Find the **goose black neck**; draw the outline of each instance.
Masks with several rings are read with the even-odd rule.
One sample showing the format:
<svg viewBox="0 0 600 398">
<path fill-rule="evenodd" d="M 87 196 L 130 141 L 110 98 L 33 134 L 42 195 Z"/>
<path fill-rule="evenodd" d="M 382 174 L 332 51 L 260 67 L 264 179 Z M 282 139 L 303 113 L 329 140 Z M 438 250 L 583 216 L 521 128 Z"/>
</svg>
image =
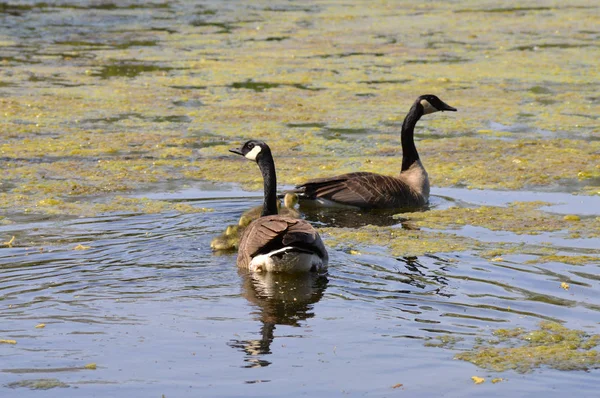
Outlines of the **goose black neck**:
<svg viewBox="0 0 600 398">
<path fill-rule="evenodd" d="M 411 167 L 413 163 L 420 159 L 414 142 L 414 129 L 417 122 L 423 114 L 423 108 L 416 102 L 411 108 L 404 120 L 401 132 L 401 139 L 403 155 L 402 166 L 401 171 L 406 171 Z"/>
<path fill-rule="evenodd" d="M 263 208 L 261 216 L 275 215 L 278 214 L 277 205 L 276 186 L 277 188 L 275 167 L 273 158 L 270 152 L 263 152 L 257 162 L 264 179 L 264 199 Z"/>
</svg>

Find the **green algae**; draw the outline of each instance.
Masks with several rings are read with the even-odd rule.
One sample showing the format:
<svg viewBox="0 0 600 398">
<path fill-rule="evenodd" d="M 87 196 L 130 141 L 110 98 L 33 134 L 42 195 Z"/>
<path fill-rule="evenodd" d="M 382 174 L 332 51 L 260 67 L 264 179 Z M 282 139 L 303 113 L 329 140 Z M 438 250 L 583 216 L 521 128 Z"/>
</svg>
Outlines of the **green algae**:
<svg viewBox="0 0 600 398">
<path fill-rule="evenodd" d="M 562 255 L 552 254 L 548 255 L 541 256 L 533 260 L 529 260 L 525 263 L 529 264 L 542 263 L 556 262 L 573 265 L 579 265 L 596 264 L 600 263 L 600 256 L 580 255 Z"/>
<path fill-rule="evenodd" d="M 563 216 L 547 213 L 539 210 L 539 207 L 549 204 L 542 202 L 514 202 L 505 207 L 488 206 L 472 207 L 453 207 L 442 210 L 433 210 L 426 212 L 404 213 L 398 216 L 407 218 L 418 226 L 431 229 L 457 229 L 467 225 L 483 227 L 493 231 L 508 231 L 518 234 L 524 234 L 535 235 L 546 232 L 570 231 L 569 237 L 600 237 L 600 223 L 597 219 L 587 218 L 572 222 Z"/>
<path fill-rule="evenodd" d="M 444 335 L 440 336 L 436 336 L 423 344 L 427 347 L 435 347 L 440 348 L 453 349 L 456 344 L 464 340 L 464 338 L 450 335 Z"/>
<path fill-rule="evenodd" d="M 51 378 L 43 378 L 41 379 L 31 379 L 8 383 L 6 387 L 13 388 L 28 388 L 34 390 L 46 390 L 54 388 L 66 388 L 71 386 L 57 379 Z"/>
<path fill-rule="evenodd" d="M 119 195 L 110 197 L 104 202 L 95 202 L 87 200 L 83 201 L 66 201 L 59 197 L 46 197 L 33 204 L 29 202 L 29 198 L 24 195 L 19 196 L 15 198 L 0 193 L 0 203 L 5 205 L 5 209 L 20 213 L 39 213 L 51 215 L 67 215 L 90 216 L 105 213 L 114 213 L 119 212 L 152 214 L 172 211 L 182 213 L 191 213 L 212 212 L 214 209 L 193 206 L 189 204 L 164 201 L 146 198 L 124 197 Z M 7 225 L 11 220 L 6 220 Z"/>
<path fill-rule="evenodd" d="M 451 234 L 420 231 L 411 231 L 386 227 L 378 227 L 369 225 L 358 229 L 348 228 L 324 228 L 320 229 L 324 235 L 326 241 L 329 246 L 348 251 L 356 249 L 365 252 L 362 248 L 375 246 L 385 248 L 392 256 L 416 256 L 428 253 L 455 252 L 469 250 L 480 246 L 479 242 L 473 239 L 466 238 Z"/>
<path fill-rule="evenodd" d="M 104 204 L 97 204 L 93 207 L 93 211 L 102 213 L 111 212 L 116 212 L 131 211 L 141 213 L 150 214 L 161 213 L 169 211 L 174 211 L 182 213 L 192 213 L 211 212 L 213 209 L 196 207 L 185 203 L 174 203 L 165 201 L 148 199 L 149 198 L 134 198 L 117 196 L 108 203 Z"/>
<path fill-rule="evenodd" d="M 480 346 L 457 354 L 454 358 L 470 362 L 482 368 L 493 371 L 499 371 L 514 370 L 521 373 L 529 372 L 537 368 L 544 366 L 559 370 L 586 370 L 600 367 L 600 353 L 594 349 L 600 342 L 600 335 L 588 335 L 584 331 L 571 329 L 555 322 L 541 322 L 539 329 L 528 331 L 522 328 L 508 329 L 498 329 L 493 333 L 497 340 L 484 343 Z"/>
<path fill-rule="evenodd" d="M 256 177 L 225 161 L 228 147 L 249 138 L 262 138 L 273 146 L 281 184 L 295 184 L 311 177 L 360 170 L 393 174 L 401 169 L 399 126 L 416 95 L 431 91 L 459 109 L 456 114 L 426 116 L 417 127 L 418 148 L 434 186 L 461 186 L 490 189 L 519 189 L 533 187 L 558 187 L 571 180 L 579 183 L 568 188 L 580 194 L 600 194 L 600 142 L 579 139 L 598 133 L 597 120 L 588 116 L 600 113 L 600 101 L 582 70 L 593 70 L 600 50 L 590 45 L 585 33 L 556 36 L 554 32 L 595 32 L 596 21 L 584 9 L 554 6 L 542 15 L 535 9 L 506 7 L 497 12 L 491 3 L 463 11 L 441 1 L 391 10 L 384 2 L 365 7 L 342 8 L 317 1 L 315 13 L 304 8 L 269 11 L 271 5 L 252 9 L 253 21 L 248 20 L 245 6 L 222 10 L 192 10 L 198 18 L 174 29 L 126 25 L 107 33 L 93 29 L 84 41 L 50 31 L 52 46 L 46 53 L 74 55 L 62 57 L 43 54 L 33 47 L 25 59 L 22 50 L 33 45 L 18 36 L 0 38 L 6 54 L 1 64 L 7 69 L 3 82 L 0 158 L 14 186 L 0 207 L 10 208 L 10 203 L 24 203 L 28 209 L 47 196 L 61 198 L 76 196 L 93 198 L 132 190 L 151 189 L 156 182 L 171 180 L 203 180 L 236 182 L 255 189 Z M 423 15 L 423 23 L 446 28 L 424 32 L 410 22 L 415 11 Z M 533 21 L 548 41 L 533 43 L 529 35 L 506 32 L 529 32 Z M 168 6 L 148 6 L 166 22 L 173 17 Z M 536 60 L 510 49 L 537 45 Z M 234 169 L 224 179 L 203 164 Z M 119 7 L 114 9 L 135 17 L 135 8 Z M 15 8 L 15 12 L 37 12 L 38 7 Z M 110 13 L 114 8 L 99 8 L 95 12 Z M 496 128 L 494 122 L 507 126 L 507 131 Z M 518 18 L 504 18 L 506 13 L 516 13 Z M 209 152 L 201 149 L 217 141 Z M 513 131 L 509 127 L 518 124 L 521 130 Z M 481 24 L 482 13 L 489 23 Z M 399 37 L 397 26 L 404 26 Z M 135 28 L 135 39 L 128 33 Z"/>
</svg>

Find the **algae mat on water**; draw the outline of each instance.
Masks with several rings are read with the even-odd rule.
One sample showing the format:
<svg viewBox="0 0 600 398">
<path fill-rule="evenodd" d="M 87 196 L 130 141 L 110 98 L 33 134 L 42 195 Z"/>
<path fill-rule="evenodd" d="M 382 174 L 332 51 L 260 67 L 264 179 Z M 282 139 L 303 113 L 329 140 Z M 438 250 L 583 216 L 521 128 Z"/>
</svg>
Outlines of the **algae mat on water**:
<svg viewBox="0 0 600 398">
<path fill-rule="evenodd" d="M 215 2 L 167 1 L 159 5 L 130 1 L 103 8 L 92 2 L 75 5 L 27 2 L 19 6 L 9 4 L 2 9 L 0 97 L 2 115 L 0 156 L 3 172 L 0 207 L 7 212 L 43 212 L 87 215 L 110 210 L 108 195 L 152 188 L 153 184 L 167 180 L 206 180 L 236 182 L 257 188 L 258 176 L 227 155 L 227 146 L 249 138 L 264 138 L 274 149 L 281 183 L 297 183 L 308 177 L 353 170 L 388 172 L 400 168 L 398 131 L 405 112 L 418 94 L 433 92 L 460 110 L 457 114 L 432 116 L 418 124 L 417 144 L 434 185 L 517 190 L 525 186 L 559 187 L 566 182 L 570 191 L 597 195 L 600 190 L 599 96 L 591 83 L 598 80 L 598 20 L 588 2 L 562 3 L 546 1 L 525 9 L 516 2 L 482 2 L 409 4 L 317 1 L 301 7 L 287 3 L 258 2 L 232 7 Z"/>
<path fill-rule="evenodd" d="M 587 1 L 563 2 L 542 0 L 527 8 L 519 2 L 409 2 L 317 1 L 308 3 L 195 1 L 43 2 L 27 1 L 0 4 L 0 225 L 7 234 L 0 237 L 5 262 L 8 317 L 17 326 L 6 336 L 4 349 L 23 350 L 15 358 L 62 362 L 60 343 L 75 329 L 62 319 L 73 311 L 80 320 L 85 307 L 67 307 L 83 289 L 83 301 L 97 304 L 98 318 L 115 313 L 102 328 L 116 352 L 135 360 L 143 343 L 128 322 L 147 322 L 148 358 L 193 347 L 213 359 L 206 380 L 218 387 L 219 357 L 211 344 L 230 333 L 242 336 L 247 307 L 238 317 L 239 280 L 224 272 L 235 269 L 229 257 L 211 256 L 208 236 L 234 219 L 232 208 L 210 213 L 195 196 L 191 205 L 175 194 L 166 200 L 152 199 L 154 191 L 190 186 L 201 181 L 236 184 L 259 191 L 262 181 L 256 168 L 226 150 L 251 137 L 266 140 L 274 150 L 280 184 L 289 185 L 314 177 L 358 170 L 395 174 L 401 166 L 399 133 L 404 115 L 418 94 L 433 93 L 459 109 L 457 113 L 426 116 L 416 127 L 417 146 L 437 194 L 442 186 L 507 191 L 567 192 L 572 213 L 557 215 L 540 201 L 558 203 L 544 197 L 508 200 L 502 205 L 486 202 L 478 189 L 465 199 L 435 195 L 430 209 L 389 217 L 384 226 L 320 227 L 333 259 L 328 290 L 318 289 L 319 313 L 305 306 L 302 314 L 286 309 L 285 321 L 304 326 L 308 315 L 333 327 L 321 334 L 317 323 L 291 331 L 276 325 L 286 344 L 272 344 L 271 371 L 281 368 L 281 357 L 292 357 L 294 371 L 306 370 L 312 385 L 331 385 L 331 373 L 313 371 L 327 362 L 342 372 L 344 386 L 349 382 L 344 366 L 364 366 L 362 384 L 381 369 L 362 354 L 364 348 L 393 366 L 403 362 L 412 369 L 446 369 L 436 359 L 457 357 L 490 371 L 528 371 L 544 365 L 562 370 L 598 367 L 597 344 L 596 326 L 599 213 L 580 211 L 576 199 L 600 193 L 600 97 L 597 92 L 600 26 L 598 6 Z M 125 382 L 157 391 L 157 379 L 184 384 L 187 369 L 194 384 L 206 366 L 158 363 L 156 378 L 137 365 L 126 367 L 107 359 L 102 371 L 117 370 Z M 31 350 L 38 342 L 21 326 L 55 308 L 61 319 L 43 330 L 57 351 Z M 318 350 L 331 351 L 318 338 L 334 336 L 332 355 L 318 353 L 318 362 L 306 362 L 306 352 L 277 357 L 281 349 L 290 354 L 294 335 Z M 67 375 L 64 379 L 13 379 L 7 386 L 39 389 L 79 385 Z M 220 318 L 226 312 L 236 318 L 228 329 L 216 329 L 212 341 L 205 323 L 192 323 L 202 311 Z M 77 332 L 66 349 L 80 349 L 86 356 L 103 336 L 91 335 L 90 345 Z M 267 300 L 252 310 L 272 322 L 280 300 Z M 173 324 L 180 330 L 195 331 L 190 345 L 165 324 Z M 64 369 L 28 364 L 16 371 Z M 396 361 L 399 356 L 410 360 L 411 341 L 420 362 Z M 113 212 L 125 214 L 79 220 L 69 219 Z M 121 339 L 111 339 L 120 322 L 126 322 Z M 437 339 L 446 351 L 422 349 Z M 364 323 L 342 316 L 349 307 Z M 193 316 L 182 299 L 192 293 Z M 566 324 L 548 322 L 529 332 L 541 318 Z M 349 213 L 354 222 L 371 218 Z M 156 301 L 161 307 L 144 307 L 148 300 Z M 235 374 L 229 361 L 222 372 Z M 165 216 L 167 212 L 205 214 Z M 502 322 L 512 329 L 496 329 Z"/>
</svg>

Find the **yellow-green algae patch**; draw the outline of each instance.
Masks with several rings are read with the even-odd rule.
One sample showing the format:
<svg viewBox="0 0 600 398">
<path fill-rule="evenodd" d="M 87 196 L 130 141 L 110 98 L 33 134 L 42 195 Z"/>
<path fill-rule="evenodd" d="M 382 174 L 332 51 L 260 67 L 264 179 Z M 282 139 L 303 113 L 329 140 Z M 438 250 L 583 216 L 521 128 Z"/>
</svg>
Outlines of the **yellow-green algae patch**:
<svg viewBox="0 0 600 398">
<path fill-rule="evenodd" d="M 482 227 L 495 231 L 508 231 L 518 234 L 536 235 L 545 232 L 570 231 L 570 237 L 600 237 L 600 221 L 594 218 L 585 218 L 575 222 L 567 221 L 562 216 L 541 211 L 539 207 L 549 204 L 542 202 L 513 202 L 506 207 L 484 206 L 468 208 L 464 207 L 453 207 L 442 210 L 433 210 L 425 212 L 402 213 L 401 216 L 410 220 L 420 227 L 435 229 L 454 229 L 469 225 Z"/>
<path fill-rule="evenodd" d="M 46 390 L 54 388 L 64 388 L 69 387 L 69 385 L 57 379 L 53 378 L 42 378 L 40 379 L 30 379 L 13 382 L 7 384 L 7 387 L 12 388 L 18 388 L 22 387 L 27 388 L 34 390 Z"/>
<path fill-rule="evenodd" d="M 547 255 L 541 256 L 535 259 L 526 261 L 527 264 L 539 263 L 558 262 L 573 265 L 579 265 L 596 264 L 600 263 L 600 256 L 580 255 L 561 255 L 553 254 L 551 255 Z"/>
<path fill-rule="evenodd" d="M 324 228 L 320 229 L 324 234 L 327 244 L 338 249 L 346 249 L 361 248 L 367 246 L 376 246 L 386 248 L 393 256 L 416 256 L 428 253 L 445 252 L 455 252 L 469 250 L 480 247 L 482 244 L 476 240 L 446 233 L 441 233 L 400 229 L 387 227 L 379 227 L 369 225 L 358 229 L 348 228 Z"/>
<path fill-rule="evenodd" d="M 497 371 L 514 370 L 518 372 L 527 372 L 539 367 L 544 366 L 560 370 L 586 370 L 600 367 L 600 353 L 594 349 L 600 342 L 600 334 L 590 335 L 580 330 L 569 329 L 558 323 L 545 321 L 540 323 L 539 329 L 528 331 L 521 328 L 511 329 L 498 329 L 494 333 L 497 339 L 456 355 L 456 359 L 467 361 L 487 370 Z"/>
<path fill-rule="evenodd" d="M 0 37 L 6 51 L 11 54 L 3 63 L 0 135 L 0 160 L 6 180 L 14 186 L 4 189 L 0 210 L 32 209 L 47 197 L 63 200 L 73 195 L 82 197 L 70 210 L 76 215 L 90 212 L 85 202 L 101 195 L 152 188 L 154 183 L 183 179 L 239 182 L 254 189 L 258 184 L 255 170 L 232 165 L 227 147 L 249 138 L 265 139 L 274 149 L 280 184 L 294 184 L 312 177 L 359 170 L 393 174 L 401 168 L 399 131 L 402 120 L 417 95 L 433 92 L 460 111 L 423 117 L 416 129 L 417 146 L 434 186 L 462 186 L 491 189 L 518 189 L 531 186 L 556 186 L 566 180 L 579 182 L 571 191 L 599 195 L 600 142 L 584 138 L 597 136 L 600 105 L 588 71 L 595 71 L 600 48 L 590 45 L 598 22 L 585 7 L 569 7 L 542 0 L 548 11 L 535 10 L 488 12 L 496 6 L 485 1 L 477 5 L 436 1 L 399 7 L 386 2 L 348 7 L 318 0 L 309 7 L 285 12 L 272 11 L 270 2 L 259 2 L 251 7 L 252 21 L 247 21 L 248 6 L 214 7 L 215 15 L 201 18 L 230 21 L 227 29 L 214 25 L 182 23 L 171 14 L 161 14 L 162 23 L 174 26 L 167 34 L 135 24 L 136 37 L 152 46 L 130 45 L 131 38 L 118 25 L 110 32 L 86 32 L 100 41 L 92 48 L 75 44 L 56 29 L 46 29 L 52 52 L 39 54 L 37 44 L 20 36 Z M 42 32 L 52 20 L 34 9 Z M 31 63 L 18 57 L 24 50 L 31 50 Z M 415 12 L 421 17 L 418 26 L 413 23 Z M 189 4 L 181 4 L 179 12 L 185 13 Z M 120 10 L 135 17 L 137 10 Z M 50 205 L 35 211 L 51 211 Z M 539 35 L 530 34 L 534 24 Z"/>
<path fill-rule="evenodd" d="M 213 209 L 196 207 L 185 203 L 174 203 L 165 201 L 148 199 L 149 198 L 134 198 L 117 196 L 108 203 L 104 204 L 96 204 L 93 209 L 98 212 L 109 212 L 130 211 L 149 214 L 160 213 L 168 211 L 176 211 L 182 213 L 190 213 L 211 212 Z"/>
<path fill-rule="evenodd" d="M 101 203 L 89 201 L 65 201 L 59 197 L 47 197 L 36 202 L 32 203 L 23 195 L 12 197 L 5 194 L 0 194 L 0 200 L 12 200 L 8 207 L 14 210 L 18 210 L 24 213 L 40 213 L 54 215 L 68 215 L 91 216 L 102 213 L 124 212 L 141 213 L 151 214 L 172 211 L 183 213 L 189 213 L 212 212 L 212 208 L 199 207 L 184 203 L 179 203 L 146 198 L 115 196 Z"/>
<path fill-rule="evenodd" d="M 519 255 L 523 254 L 536 257 L 524 263 L 528 264 L 558 262 L 575 265 L 592 264 L 600 261 L 600 252 L 593 250 L 589 255 L 578 255 L 568 256 L 558 254 L 559 250 L 551 246 L 545 246 L 526 244 L 519 242 L 487 242 L 478 240 L 474 238 L 462 236 L 447 231 L 441 232 L 428 230 L 408 229 L 368 225 L 360 228 L 351 228 L 329 227 L 319 229 L 328 246 L 351 253 L 365 253 L 371 251 L 375 248 L 382 248 L 393 256 L 418 256 L 429 253 L 452 252 L 475 251 L 479 257 L 487 259 L 491 262 L 501 262 L 505 260 L 500 256 Z M 429 212 L 415 214 L 428 214 Z"/>
<path fill-rule="evenodd" d="M 425 347 L 429 347 L 446 348 L 451 349 L 458 343 L 465 340 L 463 339 L 465 338 L 449 335 L 444 335 L 440 336 L 437 336 L 431 339 L 424 343 Z"/>
</svg>

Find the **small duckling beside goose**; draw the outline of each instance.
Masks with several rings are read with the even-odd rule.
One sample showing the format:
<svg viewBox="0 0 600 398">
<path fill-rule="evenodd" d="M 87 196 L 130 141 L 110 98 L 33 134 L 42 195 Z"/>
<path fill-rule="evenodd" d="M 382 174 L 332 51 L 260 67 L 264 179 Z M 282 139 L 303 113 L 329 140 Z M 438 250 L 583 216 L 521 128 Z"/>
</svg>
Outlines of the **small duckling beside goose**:
<svg viewBox="0 0 600 398">
<path fill-rule="evenodd" d="M 250 140 L 238 149 L 230 149 L 231 152 L 242 156 L 257 163 L 263 176 L 264 196 L 263 208 L 260 217 L 249 224 L 242 234 L 239 246 L 237 261 L 238 267 L 254 272 L 274 272 L 297 273 L 314 271 L 318 272 L 326 270 L 328 262 L 328 253 L 318 233 L 307 221 L 284 216 L 277 213 L 276 177 L 275 166 L 271 151 L 268 145 L 262 141 Z"/>
<path fill-rule="evenodd" d="M 215 251 L 224 251 L 233 250 L 237 248 L 239 243 L 240 231 L 241 226 L 237 225 L 229 225 L 222 234 L 217 236 L 212 239 L 210 244 L 211 248 Z"/>
<path fill-rule="evenodd" d="M 289 192 L 285 194 L 283 200 L 283 207 L 280 206 L 279 199 L 277 202 L 278 214 L 289 217 L 296 218 L 300 218 L 300 213 L 295 207 L 299 201 L 299 196 L 295 193 Z M 260 216 L 263 210 L 262 206 L 256 206 L 244 212 L 241 216 L 239 220 L 239 224 L 241 227 L 245 227 Z"/>
<path fill-rule="evenodd" d="M 213 238 L 210 245 L 213 250 L 218 251 L 223 251 L 234 250 L 238 248 L 241 235 L 243 231 L 251 222 L 260 217 L 262 210 L 262 206 L 257 206 L 245 211 L 241 216 L 238 222 L 238 225 L 229 225 L 223 233 Z M 278 199 L 277 204 L 278 214 L 288 217 L 295 218 L 300 218 L 300 212 L 295 207 L 298 203 L 299 199 L 297 194 L 293 193 L 286 193 L 283 201 L 285 206 L 281 207 Z"/>
<path fill-rule="evenodd" d="M 382 208 L 422 207 L 428 203 L 430 188 L 428 175 L 419 157 L 414 141 L 414 129 L 419 119 L 424 115 L 440 111 L 456 111 L 457 109 L 447 104 L 434 95 L 420 95 L 413 104 L 403 122 L 401 131 L 402 157 L 402 167 L 399 175 L 395 177 L 368 172 L 356 172 L 330 177 L 313 179 L 297 186 L 292 192 L 298 193 L 301 201 L 310 201 L 316 205 L 325 206 L 339 205 L 356 207 L 365 209 Z"/>
</svg>

